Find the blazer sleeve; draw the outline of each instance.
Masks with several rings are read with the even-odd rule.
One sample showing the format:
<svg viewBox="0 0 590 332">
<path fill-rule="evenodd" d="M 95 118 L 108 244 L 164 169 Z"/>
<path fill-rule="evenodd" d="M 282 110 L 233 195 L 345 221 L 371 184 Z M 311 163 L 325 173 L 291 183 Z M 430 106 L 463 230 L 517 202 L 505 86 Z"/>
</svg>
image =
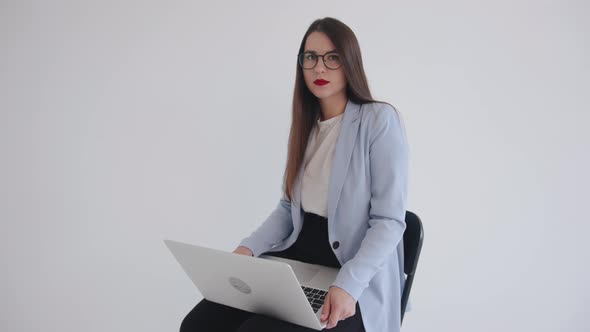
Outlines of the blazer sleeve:
<svg viewBox="0 0 590 332">
<path fill-rule="evenodd" d="M 340 287 L 350 294 L 357 301 L 362 292 L 368 285 L 373 276 L 383 267 L 386 260 L 396 249 L 402 238 L 406 226 L 405 221 L 408 175 L 408 158 L 409 150 L 402 118 L 398 111 L 386 103 L 385 109 L 378 111 L 369 136 L 369 144 L 371 193 L 369 215 L 369 227 L 356 254 L 350 260 L 343 264 L 335 280 L 332 285 Z"/>
<path fill-rule="evenodd" d="M 274 245 L 279 243 L 289 236 L 293 230 L 293 224 L 291 212 L 291 203 L 288 199 L 283 190 L 283 194 L 275 208 L 263 223 L 247 237 L 242 240 L 239 245 L 249 248 L 253 252 L 254 258 L 266 252 L 274 246 Z"/>
</svg>

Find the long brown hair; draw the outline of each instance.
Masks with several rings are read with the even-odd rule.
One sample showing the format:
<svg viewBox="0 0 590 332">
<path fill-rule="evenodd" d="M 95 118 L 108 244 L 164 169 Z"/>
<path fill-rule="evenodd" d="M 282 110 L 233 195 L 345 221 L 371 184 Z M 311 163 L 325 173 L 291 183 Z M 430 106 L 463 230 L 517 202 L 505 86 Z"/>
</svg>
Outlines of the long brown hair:
<svg viewBox="0 0 590 332">
<path fill-rule="evenodd" d="M 307 37 L 313 32 L 324 32 L 335 46 L 336 52 L 340 54 L 347 83 L 346 88 L 346 94 L 348 99 L 358 104 L 377 102 L 371 96 L 363 66 L 360 48 L 356 36 L 349 27 L 337 19 L 327 17 L 313 21 L 307 30 L 301 42 L 298 53 L 303 53 Z M 284 193 L 291 201 L 298 171 L 303 161 L 310 133 L 321 111 L 318 99 L 308 90 L 303 77 L 303 69 L 296 63 L 297 68 L 293 99 L 292 122 L 289 137 L 287 162 L 283 178 L 283 185 Z"/>
</svg>

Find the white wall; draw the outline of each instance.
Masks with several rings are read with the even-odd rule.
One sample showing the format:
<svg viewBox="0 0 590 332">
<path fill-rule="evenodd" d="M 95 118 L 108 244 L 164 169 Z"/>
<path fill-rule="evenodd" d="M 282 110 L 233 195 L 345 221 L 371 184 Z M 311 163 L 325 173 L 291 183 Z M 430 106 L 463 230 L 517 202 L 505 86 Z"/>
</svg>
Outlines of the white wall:
<svg viewBox="0 0 590 332">
<path fill-rule="evenodd" d="M 268 215 L 280 197 L 298 45 L 307 27 L 316 18 L 332 15 L 352 27 L 360 41 L 369 82 L 375 97 L 396 105 L 404 116 L 412 152 L 409 207 L 424 219 L 426 237 L 412 296 L 414 308 L 404 323 L 404 331 L 581 331 L 590 329 L 587 314 L 590 303 L 588 255 L 590 163 L 589 104 L 589 6 L 587 1 L 294 1 L 200 1 L 0 1 L 0 331 L 176 331 L 184 315 L 202 298 L 161 241 L 167 238 L 230 250 Z"/>
</svg>

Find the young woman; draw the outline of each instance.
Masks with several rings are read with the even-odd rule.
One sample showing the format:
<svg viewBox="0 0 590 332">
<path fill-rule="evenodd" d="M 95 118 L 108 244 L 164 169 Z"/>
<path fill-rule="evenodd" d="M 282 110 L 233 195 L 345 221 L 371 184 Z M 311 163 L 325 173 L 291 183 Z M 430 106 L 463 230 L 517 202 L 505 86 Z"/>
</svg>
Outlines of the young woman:
<svg viewBox="0 0 590 332">
<path fill-rule="evenodd" d="M 397 110 L 388 103 L 373 100 L 365 75 L 358 41 L 350 28 L 338 20 L 324 17 L 313 22 L 305 34 L 299 48 L 287 162 L 283 182 L 283 194 L 275 210 L 251 235 L 243 239 L 234 253 L 256 256 L 266 254 L 340 268 L 337 278 L 331 285 L 324 301 L 322 319 L 331 331 L 395 332 L 400 330 L 401 292 L 404 284 L 402 239 L 405 225 L 408 167 L 408 146 L 403 122 Z M 260 332 L 265 331 L 310 332 L 315 330 L 203 300 L 185 317 L 180 332 L 217 331 Z"/>
</svg>

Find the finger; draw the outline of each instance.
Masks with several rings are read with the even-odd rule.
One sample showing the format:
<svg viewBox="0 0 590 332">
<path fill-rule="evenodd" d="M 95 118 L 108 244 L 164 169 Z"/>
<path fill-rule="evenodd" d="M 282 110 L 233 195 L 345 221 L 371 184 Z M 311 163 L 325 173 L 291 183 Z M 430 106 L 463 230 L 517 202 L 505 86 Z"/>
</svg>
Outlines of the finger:
<svg viewBox="0 0 590 332">
<path fill-rule="evenodd" d="M 348 318 L 352 316 L 354 316 L 355 312 L 351 310 L 347 310 L 343 312 L 342 313 L 340 319 L 343 320 Z"/>
<path fill-rule="evenodd" d="M 322 310 L 321 321 L 323 321 L 327 320 L 330 315 L 331 308 L 330 299 L 330 293 L 329 291 L 325 298 L 323 308 Z"/>
<path fill-rule="evenodd" d="M 339 317 L 341 317 L 340 313 L 337 312 L 337 310 L 335 310 L 330 314 L 329 319 L 329 323 L 327 324 L 327 328 L 332 328 L 336 326 L 338 322 L 341 318 Z"/>
</svg>

